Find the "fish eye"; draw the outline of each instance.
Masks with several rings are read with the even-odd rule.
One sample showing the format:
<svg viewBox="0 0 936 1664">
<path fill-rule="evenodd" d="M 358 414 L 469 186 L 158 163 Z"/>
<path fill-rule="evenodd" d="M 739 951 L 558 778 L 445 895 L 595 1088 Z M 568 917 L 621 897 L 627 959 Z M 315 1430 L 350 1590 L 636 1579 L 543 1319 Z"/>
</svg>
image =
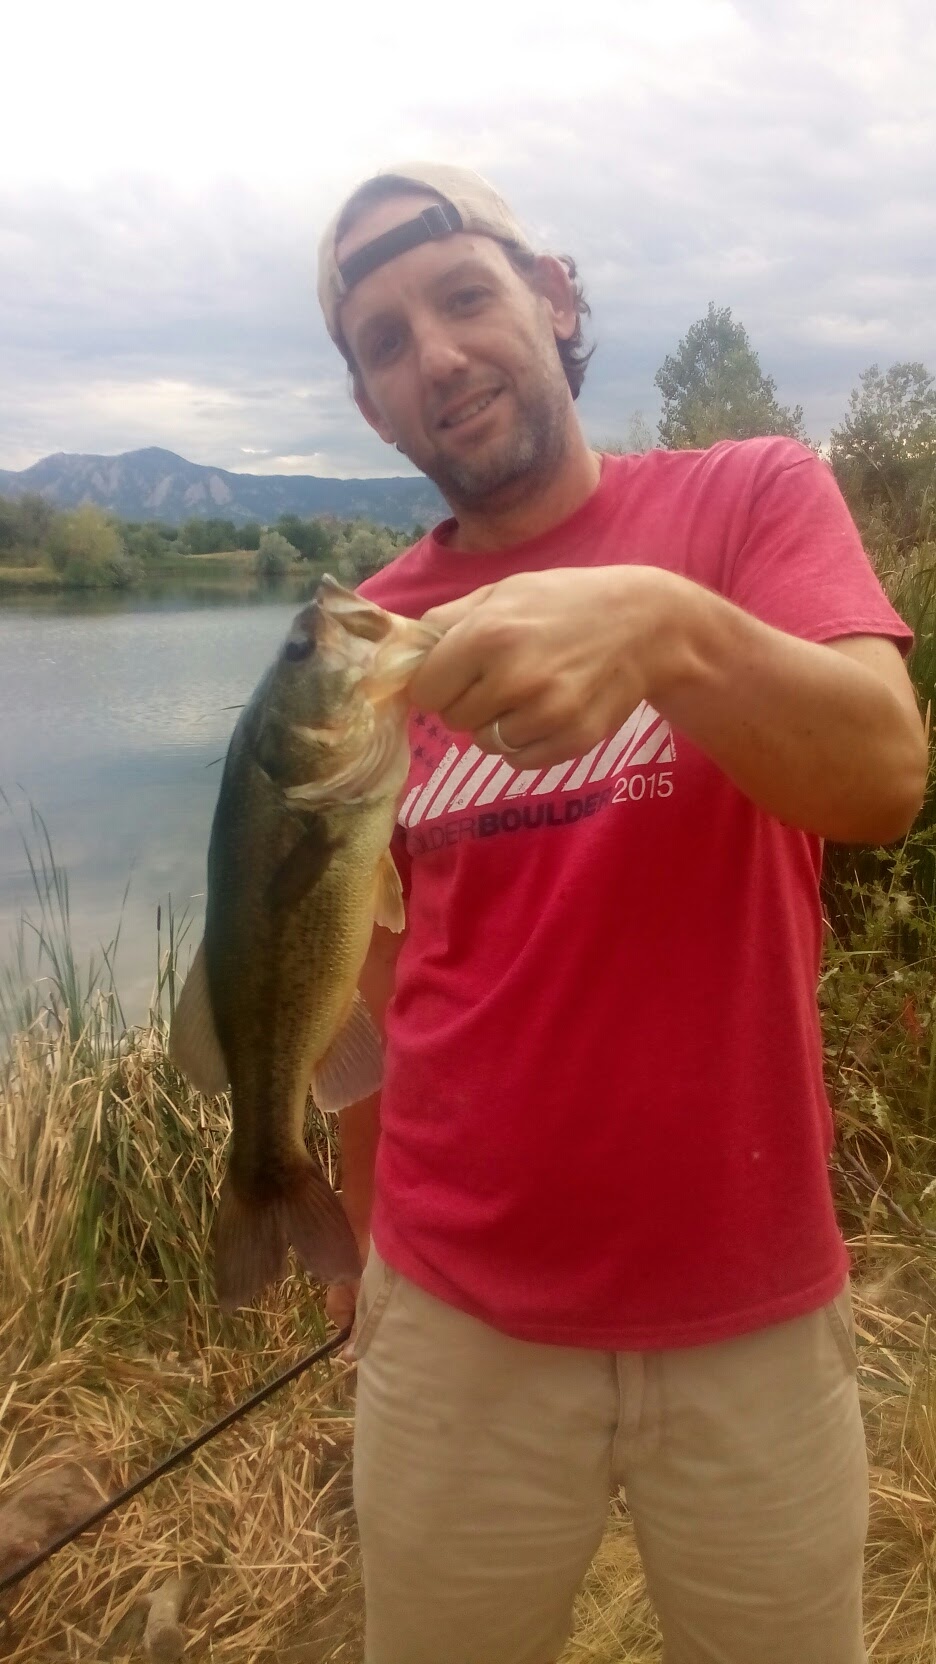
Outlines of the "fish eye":
<svg viewBox="0 0 936 1664">
<path fill-rule="evenodd" d="M 284 652 L 286 659 L 292 662 L 298 662 L 308 657 L 312 651 L 313 645 L 311 638 L 305 635 L 290 637 L 285 644 Z"/>
</svg>

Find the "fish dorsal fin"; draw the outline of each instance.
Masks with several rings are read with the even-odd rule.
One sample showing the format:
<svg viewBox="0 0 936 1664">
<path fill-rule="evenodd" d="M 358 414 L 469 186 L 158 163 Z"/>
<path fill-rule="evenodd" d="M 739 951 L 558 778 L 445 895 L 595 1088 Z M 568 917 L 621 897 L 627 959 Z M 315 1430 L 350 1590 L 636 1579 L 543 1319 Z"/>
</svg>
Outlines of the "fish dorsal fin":
<svg viewBox="0 0 936 1664">
<path fill-rule="evenodd" d="M 335 1112 L 368 1096 L 379 1088 L 383 1075 L 382 1040 L 361 994 L 356 990 L 346 1021 L 314 1071 L 310 1085 L 317 1108 L 325 1112 Z"/>
<path fill-rule="evenodd" d="M 168 1047 L 170 1059 L 198 1090 L 206 1095 L 218 1095 L 227 1089 L 229 1082 L 229 1069 L 216 1030 L 207 976 L 204 941 L 202 941 L 194 957 L 171 1022 Z"/>
<path fill-rule="evenodd" d="M 405 909 L 400 876 L 389 848 L 384 853 L 377 868 L 374 913 L 374 922 L 398 934 L 405 928 Z"/>
</svg>

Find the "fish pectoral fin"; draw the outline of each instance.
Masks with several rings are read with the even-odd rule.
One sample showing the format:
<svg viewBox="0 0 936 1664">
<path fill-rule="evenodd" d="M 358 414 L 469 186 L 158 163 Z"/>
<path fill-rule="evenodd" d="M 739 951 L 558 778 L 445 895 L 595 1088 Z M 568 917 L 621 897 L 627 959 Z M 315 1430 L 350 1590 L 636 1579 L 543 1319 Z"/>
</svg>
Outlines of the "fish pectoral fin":
<svg viewBox="0 0 936 1664">
<path fill-rule="evenodd" d="M 368 1096 L 380 1087 L 383 1076 L 383 1060 L 381 1039 L 369 1010 L 360 993 L 356 991 L 347 1019 L 314 1071 L 310 1084 L 316 1106 L 323 1112 L 335 1112 Z"/>
<path fill-rule="evenodd" d="M 333 856 L 341 846 L 343 839 L 330 837 L 321 816 L 314 816 L 299 840 L 280 864 L 270 881 L 266 896 L 274 909 L 291 909 L 298 905 L 308 893 L 323 877 Z"/>
<path fill-rule="evenodd" d="M 223 1093 L 229 1085 L 229 1069 L 217 1034 L 207 976 L 204 941 L 202 941 L 194 957 L 171 1022 L 168 1049 L 170 1059 L 202 1094 L 211 1096 Z"/>
<path fill-rule="evenodd" d="M 399 934 L 405 927 L 405 910 L 400 876 L 391 852 L 387 849 L 381 859 L 377 869 L 374 908 L 374 922 Z"/>
</svg>

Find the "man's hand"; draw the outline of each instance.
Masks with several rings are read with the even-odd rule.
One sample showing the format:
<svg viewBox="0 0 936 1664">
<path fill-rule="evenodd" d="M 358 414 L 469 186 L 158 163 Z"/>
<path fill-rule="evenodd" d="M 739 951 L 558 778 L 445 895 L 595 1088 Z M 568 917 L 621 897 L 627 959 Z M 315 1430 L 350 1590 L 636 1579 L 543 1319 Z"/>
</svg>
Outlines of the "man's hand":
<svg viewBox="0 0 936 1664">
<path fill-rule="evenodd" d="M 340 1330 L 354 1322 L 356 1304 L 360 1283 L 359 1279 L 351 1283 L 330 1284 L 327 1290 L 325 1305 L 326 1317 Z M 354 1329 L 341 1355 L 344 1360 L 349 1362 L 353 1361 Z"/>
<path fill-rule="evenodd" d="M 415 677 L 409 692 L 414 706 L 438 712 L 451 730 L 471 733 L 477 746 L 488 752 L 506 751 L 519 768 L 543 768 L 584 754 L 618 728 L 651 690 L 656 661 L 662 656 L 668 626 L 683 580 L 657 567 L 628 566 L 519 573 L 425 614 L 425 622 L 446 632 Z M 492 728 L 497 720 L 500 740 Z"/>
<path fill-rule="evenodd" d="M 360 1287 L 360 1277 L 350 1282 L 333 1283 L 327 1286 L 325 1302 L 326 1317 L 339 1329 L 352 1325 L 352 1332 L 341 1354 L 343 1361 L 354 1362 L 354 1349 L 355 1333 L 353 1328 L 357 1300 Z M 346 1197 L 342 1195 L 341 1199 L 349 1218 L 356 1237 L 362 1268 L 366 1262 L 370 1244 L 369 1230 L 360 1218 L 353 1216 Z"/>
</svg>

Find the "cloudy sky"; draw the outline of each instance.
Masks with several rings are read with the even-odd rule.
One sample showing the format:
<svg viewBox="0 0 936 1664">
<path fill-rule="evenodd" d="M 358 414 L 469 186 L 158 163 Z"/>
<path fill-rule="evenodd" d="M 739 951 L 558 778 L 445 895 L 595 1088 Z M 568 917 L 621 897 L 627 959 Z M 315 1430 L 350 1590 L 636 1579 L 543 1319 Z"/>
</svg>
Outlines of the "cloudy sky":
<svg viewBox="0 0 936 1664">
<path fill-rule="evenodd" d="M 377 167 L 420 156 L 469 162 L 495 182 L 541 246 L 575 255 L 586 283 L 598 346 L 579 407 L 591 439 L 623 437 L 636 410 L 656 420 L 655 370 L 711 299 L 743 321 L 784 402 L 802 402 L 811 436 L 825 438 L 866 365 L 920 357 L 936 371 L 936 11 L 931 0 L 585 0 L 561 9 L 537 0 L 417 0 L 243 4 L 39 0 L 5 17 L 0 140 L 0 467 L 20 468 L 55 450 L 113 453 L 154 443 L 229 469 L 333 475 L 400 473 L 401 459 L 371 435 L 354 409 L 314 300 L 316 235 L 344 191 Z"/>
</svg>

